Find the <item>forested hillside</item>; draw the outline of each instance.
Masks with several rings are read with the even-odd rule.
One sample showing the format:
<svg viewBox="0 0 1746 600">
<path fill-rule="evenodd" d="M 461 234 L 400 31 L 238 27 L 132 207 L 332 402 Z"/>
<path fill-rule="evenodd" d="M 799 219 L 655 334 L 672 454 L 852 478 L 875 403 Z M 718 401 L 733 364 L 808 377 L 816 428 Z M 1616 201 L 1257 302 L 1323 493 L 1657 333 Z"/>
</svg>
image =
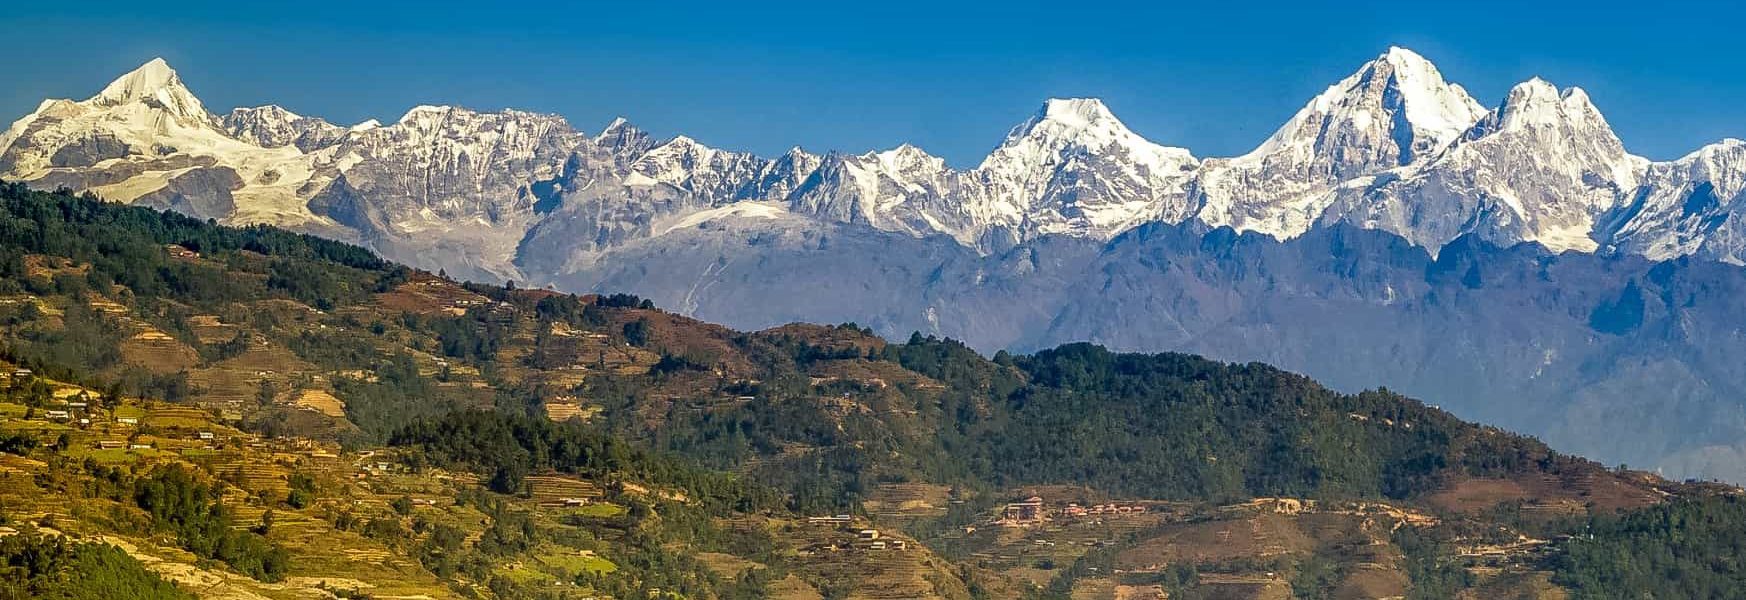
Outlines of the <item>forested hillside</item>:
<svg viewBox="0 0 1746 600">
<path fill-rule="evenodd" d="M 1079 343 L 1027 355 L 982 356 L 957 342 L 918 335 L 894 344 L 853 323 L 739 332 L 668 313 L 633 295 L 584 296 L 463 282 L 385 262 L 360 248 L 263 227 L 239 229 L 15 185 L 0 186 L 0 390 L 0 516 L 6 518 L 0 579 L 39 597 L 182 597 L 409 596 L 496 598 L 852 598 L 937 597 L 1211 598 L 1449 596 L 1734 597 L 1742 588 L 1737 489 L 1677 483 L 1560 454 L 1532 439 L 1470 423 L 1386 390 L 1344 395 L 1268 365 L 1223 363 L 1181 354 L 1122 354 Z"/>
</svg>

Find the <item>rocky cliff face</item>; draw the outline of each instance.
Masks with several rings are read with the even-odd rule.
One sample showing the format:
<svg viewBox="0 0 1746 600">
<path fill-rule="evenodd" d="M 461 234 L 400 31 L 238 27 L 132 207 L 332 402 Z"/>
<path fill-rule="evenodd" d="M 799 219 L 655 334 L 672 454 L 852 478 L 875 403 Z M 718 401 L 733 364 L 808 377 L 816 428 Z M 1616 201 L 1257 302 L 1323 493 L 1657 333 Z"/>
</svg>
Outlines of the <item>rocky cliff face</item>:
<svg viewBox="0 0 1746 600">
<path fill-rule="evenodd" d="M 536 185 L 562 177 L 567 159 L 586 139 L 558 117 L 513 111 L 483 113 L 460 108 L 423 106 L 413 109 L 392 125 L 352 132 L 311 157 L 317 167 L 333 178 L 310 196 L 309 210 L 360 233 L 360 237 L 395 259 L 429 266 L 438 255 L 443 262 L 464 267 L 456 273 L 476 272 L 519 279 L 513 264 L 518 243 L 538 219 Z"/>
<path fill-rule="evenodd" d="M 1730 139 L 1703 148 L 1676 161 L 1650 165 L 1630 199 L 1606 216 L 1602 230 L 1609 232 L 1602 241 L 1614 251 L 1641 255 L 1654 260 L 1667 260 L 1683 256 L 1693 256 L 1746 266 L 1746 233 L 1738 216 L 1746 204 L 1746 142 Z"/>
</svg>

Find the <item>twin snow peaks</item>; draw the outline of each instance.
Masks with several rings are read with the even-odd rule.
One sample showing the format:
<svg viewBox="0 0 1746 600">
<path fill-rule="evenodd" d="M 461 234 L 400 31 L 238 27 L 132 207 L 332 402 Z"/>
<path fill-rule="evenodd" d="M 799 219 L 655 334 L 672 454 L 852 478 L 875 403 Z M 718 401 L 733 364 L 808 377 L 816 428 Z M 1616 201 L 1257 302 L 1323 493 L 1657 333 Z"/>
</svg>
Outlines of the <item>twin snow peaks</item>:
<svg viewBox="0 0 1746 600">
<path fill-rule="evenodd" d="M 560 117 L 509 110 L 485 113 L 455 107 L 419 106 L 387 126 L 371 121 L 346 128 L 273 106 L 237 109 L 221 117 L 210 114 L 163 60 L 153 60 L 84 101 L 50 100 L 0 134 L 0 177 L 44 188 L 67 187 L 236 223 L 265 222 L 362 242 L 393 258 L 425 266 L 539 280 L 624 244 L 649 243 L 668 232 L 725 219 L 793 219 L 949 239 L 988 253 L 1049 234 L 1108 239 L 1147 222 L 1230 228 L 1289 239 L 1318 226 L 1342 223 L 1392 232 L 1434 253 L 1459 236 L 1474 235 L 1499 245 L 1533 241 L 1553 250 L 1637 254 L 1660 260 L 1689 255 L 1746 264 L 1746 231 L 1732 218 L 1746 203 L 1746 143 L 1728 139 L 1671 162 L 1655 163 L 1628 153 L 1584 92 L 1535 79 L 1516 85 L 1502 102 L 1488 109 L 1410 50 L 1392 48 L 1317 96 L 1253 151 L 1239 157 L 1206 159 L 1137 136 L 1096 99 L 1054 99 L 1012 131 L 978 166 L 961 171 L 909 144 L 879 153 L 813 155 L 797 148 L 775 159 L 709 147 L 685 136 L 658 142 L 620 118 L 594 136 L 575 131 Z"/>
</svg>

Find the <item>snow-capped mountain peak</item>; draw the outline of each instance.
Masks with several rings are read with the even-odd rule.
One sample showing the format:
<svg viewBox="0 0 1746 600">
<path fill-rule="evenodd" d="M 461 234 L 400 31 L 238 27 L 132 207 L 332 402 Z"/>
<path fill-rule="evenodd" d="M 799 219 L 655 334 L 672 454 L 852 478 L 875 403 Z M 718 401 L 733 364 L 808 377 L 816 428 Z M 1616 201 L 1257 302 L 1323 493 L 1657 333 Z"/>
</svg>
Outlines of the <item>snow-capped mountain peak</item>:
<svg viewBox="0 0 1746 600">
<path fill-rule="evenodd" d="M 453 111 L 456 107 L 432 105 L 419 105 L 411 108 L 397 120 L 396 124 L 402 125 L 426 123 L 439 119 Z"/>
<path fill-rule="evenodd" d="M 1036 121 L 1057 123 L 1070 128 L 1083 128 L 1094 123 L 1114 121 L 1115 117 L 1101 100 L 1096 98 L 1052 98 L 1045 101 Z"/>
<path fill-rule="evenodd" d="M 1544 153 L 1539 157 L 1544 163 L 1560 155 L 1567 155 L 1571 163 L 1602 167 L 1594 172 L 1625 187 L 1635 184 L 1636 174 L 1646 166 L 1647 160 L 1628 154 L 1605 118 L 1582 88 L 1571 87 L 1561 90 L 1546 80 L 1534 77 L 1513 87 L 1502 104 L 1464 134 L 1463 144 L 1471 144 L 1499 134 L 1528 138 Z"/>
<path fill-rule="evenodd" d="M 1589 94 L 1578 87 L 1571 87 L 1562 91 L 1542 78 L 1535 77 L 1510 87 L 1510 91 L 1492 119 L 1488 119 L 1484 125 L 1467 134 L 1467 138 L 1475 138 L 1507 129 L 1520 129 L 1538 126 L 1562 126 L 1573 120 L 1599 119 L 1599 112 L 1589 100 Z"/>
<path fill-rule="evenodd" d="M 902 172 L 920 168 L 935 170 L 944 168 L 944 160 L 931 155 L 917 146 L 908 143 L 904 143 L 890 150 L 869 153 L 867 156 L 877 160 L 882 168 L 890 172 Z"/>
<path fill-rule="evenodd" d="M 234 117 L 241 118 L 245 117 L 280 123 L 292 122 L 306 118 L 296 113 L 277 105 L 264 105 L 255 107 L 241 107 L 233 109 L 230 114 Z"/>
<path fill-rule="evenodd" d="M 989 171 L 1021 170 L 1033 172 L 1061 161 L 1065 151 L 1112 151 L 1125 153 L 1140 164 L 1155 169 L 1168 169 L 1193 159 L 1186 149 L 1165 147 L 1151 142 L 1133 132 L 1111 112 L 1100 100 L 1091 98 L 1049 99 L 1035 115 L 1013 129 L 1002 144 L 984 160 L 980 168 Z"/>
<path fill-rule="evenodd" d="M 1352 169 L 1369 170 L 1379 158 L 1398 167 L 1445 146 L 1485 115 L 1485 109 L 1460 86 L 1446 81 L 1439 70 L 1425 58 L 1405 48 L 1393 47 L 1352 74 L 1324 91 L 1256 149 L 1235 161 L 1261 161 L 1285 151 L 1301 155 L 1324 156 L 1338 149 L 1355 149 L 1370 155 L 1359 161 L 1349 161 L 1341 175 L 1348 175 Z M 1388 134 L 1384 139 L 1373 134 Z"/>
<path fill-rule="evenodd" d="M 974 170 L 975 179 L 984 185 L 986 207 L 980 212 L 1011 217 L 1021 235 L 1058 233 L 1106 238 L 1146 220 L 1180 221 L 1188 216 L 1185 186 L 1199 162 L 1185 149 L 1161 146 L 1133 132 L 1099 100 L 1090 98 L 1049 99 L 1034 115 L 1010 131 L 1005 140 Z"/>
<path fill-rule="evenodd" d="M 1717 160 L 1720 156 L 1735 154 L 1741 149 L 1746 147 L 1746 141 L 1738 138 L 1725 138 L 1714 143 L 1709 144 L 1682 157 L 1674 162 L 1692 162 L 1711 163 Z"/>
<path fill-rule="evenodd" d="M 250 108 L 238 108 L 220 119 L 225 131 L 238 139 L 269 148 L 293 145 L 305 151 L 329 145 L 336 141 L 348 131 L 321 119 L 304 117 L 274 104 Z"/>
<path fill-rule="evenodd" d="M 1415 52 L 1398 47 L 1389 49 L 1311 100 L 1274 134 L 1248 154 L 1224 161 L 1210 161 L 1197 182 L 1202 207 L 1198 216 L 1205 222 L 1287 238 L 1306 232 L 1333 201 L 1332 192 L 1339 184 L 1431 159 L 1444 150 L 1487 113 L 1461 86 L 1446 81 L 1436 67 Z"/>
<path fill-rule="evenodd" d="M 101 107 L 115 107 L 137 102 L 143 102 L 182 118 L 207 118 L 208 114 L 202 103 L 185 86 L 176 72 L 161 58 L 154 58 L 136 69 L 116 79 L 95 96 L 86 101 L 89 105 Z"/>
</svg>

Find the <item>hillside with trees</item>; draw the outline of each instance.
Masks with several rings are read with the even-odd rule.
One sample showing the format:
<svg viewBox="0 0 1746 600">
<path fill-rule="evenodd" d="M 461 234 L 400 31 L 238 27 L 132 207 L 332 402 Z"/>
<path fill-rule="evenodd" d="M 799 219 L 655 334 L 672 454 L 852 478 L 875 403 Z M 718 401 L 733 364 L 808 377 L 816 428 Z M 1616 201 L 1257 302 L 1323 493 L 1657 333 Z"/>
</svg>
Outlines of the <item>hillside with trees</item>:
<svg viewBox="0 0 1746 600">
<path fill-rule="evenodd" d="M 282 596 L 528 598 L 1009 598 L 1532 597 L 1739 597 L 1739 490 L 1598 465 L 1382 389 L 1347 395 L 1268 365 L 1223 363 L 1183 354 L 1123 354 L 1086 344 L 986 358 L 960 343 L 918 334 L 894 344 L 853 323 L 741 332 L 687 318 L 626 294 L 580 296 L 450 279 L 386 262 L 357 247 L 265 227 L 229 228 L 183 216 L 5 184 L 0 197 L 0 515 L 13 533 L 0 539 L 0 580 L 32 597 Z"/>
</svg>

